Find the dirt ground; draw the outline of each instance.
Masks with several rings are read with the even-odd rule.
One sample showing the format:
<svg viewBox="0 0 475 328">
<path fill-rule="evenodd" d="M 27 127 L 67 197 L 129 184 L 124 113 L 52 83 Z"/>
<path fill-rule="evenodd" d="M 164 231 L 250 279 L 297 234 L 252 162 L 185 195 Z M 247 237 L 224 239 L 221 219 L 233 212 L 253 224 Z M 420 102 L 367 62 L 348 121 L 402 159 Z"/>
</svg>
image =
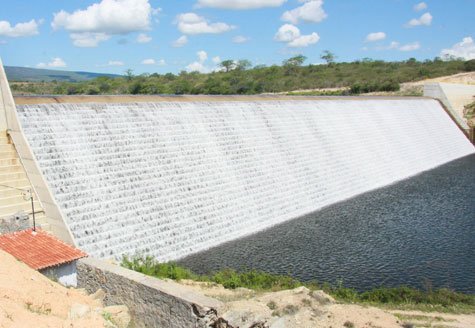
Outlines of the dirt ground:
<svg viewBox="0 0 475 328">
<path fill-rule="evenodd" d="M 100 302 L 86 295 L 83 291 L 65 287 L 51 280 L 17 260 L 7 253 L 0 250 L 0 327 L 22 327 L 67 327 L 71 328 L 111 327 L 102 315 L 102 306 Z"/>
<path fill-rule="evenodd" d="M 225 303 L 218 310 L 218 315 L 221 316 L 234 326 L 245 327 L 250 327 L 257 322 L 265 322 L 270 328 L 292 328 L 337 327 L 374 328 L 378 327 L 385 328 L 409 327 L 409 322 L 416 327 L 434 327 L 445 328 L 458 327 L 463 328 L 475 327 L 475 314 L 470 315 L 450 314 L 445 313 L 387 310 L 374 307 L 349 304 L 339 304 L 330 296 L 321 291 L 312 292 L 303 286 L 293 290 L 264 293 L 259 293 L 243 288 L 232 290 L 224 289 L 221 285 L 189 281 L 180 282 L 185 286 L 190 289 L 220 300 Z"/>
</svg>

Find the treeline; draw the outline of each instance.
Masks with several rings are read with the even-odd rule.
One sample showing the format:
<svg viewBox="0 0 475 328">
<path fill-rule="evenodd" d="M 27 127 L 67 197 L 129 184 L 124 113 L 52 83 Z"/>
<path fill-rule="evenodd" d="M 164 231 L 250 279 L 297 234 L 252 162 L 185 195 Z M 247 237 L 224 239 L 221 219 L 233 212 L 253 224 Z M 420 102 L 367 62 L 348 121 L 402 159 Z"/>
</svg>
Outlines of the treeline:
<svg viewBox="0 0 475 328">
<path fill-rule="evenodd" d="M 302 56 L 296 56 L 284 61 L 281 66 L 275 65 L 268 67 L 261 65 L 251 68 L 251 63 L 246 60 L 235 61 L 227 60 L 222 62 L 220 71 L 205 74 L 197 72 L 189 72 L 183 71 L 176 75 L 171 73 L 163 74 L 148 74 L 134 75 L 132 70 L 127 70 L 124 76 L 116 78 L 101 76 L 90 81 L 77 83 L 67 82 L 10 82 L 11 88 L 14 94 L 46 94 L 69 95 L 85 94 L 89 95 L 108 94 L 225 94 L 254 94 L 284 92 L 301 89 L 338 88 L 349 88 L 351 94 L 355 94 L 379 91 L 398 91 L 400 83 L 420 80 L 459 73 L 467 71 L 475 71 L 475 60 L 465 61 L 459 59 L 443 60 L 439 58 L 432 60 L 418 61 L 413 58 L 399 62 L 388 62 L 366 58 L 349 63 L 345 62 L 337 63 L 333 61 L 333 54 L 327 52 L 331 57 L 322 56 L 328 63 L 321 65 L 303 65 L 307 57 Z"/>
</svg>

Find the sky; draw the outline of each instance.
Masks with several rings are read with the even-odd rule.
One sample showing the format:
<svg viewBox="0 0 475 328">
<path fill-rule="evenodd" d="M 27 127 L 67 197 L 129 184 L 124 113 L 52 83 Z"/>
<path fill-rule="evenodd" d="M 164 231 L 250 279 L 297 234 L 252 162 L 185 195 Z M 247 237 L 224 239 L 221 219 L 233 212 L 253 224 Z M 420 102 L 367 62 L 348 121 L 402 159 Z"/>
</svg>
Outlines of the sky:
<svg viewBox="0 0 475 328">
<path fill-rule="evenodd" d="M 121 74 L 131 68 L 135 74 L 149 73 L 210 72 L 218 69 L 221 61 L 247 59 L 254 65 L 280 65 L 284 60 L 300 54 L 307 57 L 305 64 L 319 64 L 323 62 L 320 56 L 326 49 L 336 55 L 336 61 L 347 62 L 367 58 L 389 61 L 402 61 L 413 57 L 419 60 L 450 56 L 475 59 L 475 0 L 428 0 L 424 1 L 404 0 L 170 0 L 44 0 L 0 0 L 0 56 L 4 65 Z"/>
</svg>

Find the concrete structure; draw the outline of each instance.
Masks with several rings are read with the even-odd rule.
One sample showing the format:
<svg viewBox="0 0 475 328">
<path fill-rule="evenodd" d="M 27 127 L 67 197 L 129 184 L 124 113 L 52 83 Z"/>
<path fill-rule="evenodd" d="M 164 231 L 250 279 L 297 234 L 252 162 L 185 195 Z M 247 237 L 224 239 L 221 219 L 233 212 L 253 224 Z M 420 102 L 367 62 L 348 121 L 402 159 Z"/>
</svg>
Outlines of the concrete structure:
<svg viewBox="0 0 475 328">
<path fill-rule="evenodd" d="M 474 101 L 475 99 L 475 85 L 462 84 L 437 82 L 426 82 L 424 85 L 424 96 L 439 99 L 449 111 L 461 128 L 462 127 L 468 134 L 469 128 L 463 112 L 464 106 Z"/>
<path fill-rule="evenodd" d="M 44 210 L 45 215 L 39 218 L 42 225 L 49 231 L 62 240 L 74 245 L 74 240 L 68 226 L 65 224 L 62 213 L 54 199 L 28 143 L 25 138 L 17 114 L 15 106 L 1 60 L 0 58 L 0 127 L 4 129 L 0 133 L 0 142 L 7 147 L 7 153 L 0 160 L 0 168 L 3 172 L 8 171 L 14 172 L 20 177 L 20 181 L 16 182 L 8 180 L 8 187 L 0 187 L 0 195 L 9 206 L 15 205 L 10 197 L 18 197 L 18 189 L 16 192 L 10 187 L 18 187 L 25 190 L 29 188 L 33 189 L 33 194 L 40 200 L 36 207 L 40 210 Z M 21 209 L 26 211 L 25 204 L 22 204 Z"/>
<path fill-rule="evenodd" d="M 273 225 L 302 216 L 334 203 L 403 179 L 474 152 L 474 148 L 451 120 L 437 101 L 421 98 L 239 96 L 111 96 L 17 97 L 14 105 L 5 77 L 2 78 L 3 106 L 10 135 L 23 161 L 27 174 L 39 197 L 48 217 L 52 232 L 61 239 L 76 245 L 95 257 L 120 259 L 121 255 L 148 250 L 161 261 L 173 260 L 267 228 Z"/>
<path fill-rule="evenodd" d="M 181 102 L 181 97 L 110 97 L 111 102 L 95 102 L 99 97 L 83 97 L 87 102 L 63 102 L 62 97 L 55 97 L 60 103 L 43 103 L 45 97 L 35 97 L 37 104 L 17 105 L 17 111 L 23 131 L 53 194 L 79 247 L 95 258 L 119 258 L 123 255 L 147 250 L 160 261 L 176 260 L 185 256 L 310 213 L 328 205 L 395 182 L 474 152 L 474 148 L 449 117 L 437 101 L 431 99 L 381 98 L 328 98 L 303 97 L 291 99 L 267 97 L 193 97 Z M 138 99 L 154 99 L 153 102 L 138 102 Z"/>
<path fill-rule="evenodd" d="M 218 319 L 216 310 L 222 303 L 216 300 L 188 290 L 175 282 L 165 281 L 148 276 L 102 261 L 90 258 L 79 260 L 77 266 L 79 287 L 85 288 L 89 293 L 95 293 L 100 287 L 105 293 L 104 305 L 125 304 L 129 310 L 135 327 L 185 328 L 204 327 L 211 327 Z"/>
</svg>

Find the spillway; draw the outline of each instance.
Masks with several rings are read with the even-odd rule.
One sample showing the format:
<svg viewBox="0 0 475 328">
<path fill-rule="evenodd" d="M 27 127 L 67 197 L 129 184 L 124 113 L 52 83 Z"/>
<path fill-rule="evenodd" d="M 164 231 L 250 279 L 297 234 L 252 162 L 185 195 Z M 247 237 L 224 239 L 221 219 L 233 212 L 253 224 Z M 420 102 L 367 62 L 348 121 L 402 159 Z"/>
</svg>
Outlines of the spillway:
<svg viewBox="0 0 475 328">
<path fill-rule="evenodd" d="M 453 122 L 438 102 L 430 99 L 323 98 L 275 99 L 268 100 L 263 97 L 225 100 L 217 98 L 194 98 L 190 102 L 178 97 L 172 101 L 60 103 L 16 105 L 23 132 L 78 247 L 94 257 L 118 258 L 123 254 L 147 251 L 161 261 L 174 260 L 265 229 L 371 190 L 382 187 L 475 152 L 474 147 Z"/>
</svg>

